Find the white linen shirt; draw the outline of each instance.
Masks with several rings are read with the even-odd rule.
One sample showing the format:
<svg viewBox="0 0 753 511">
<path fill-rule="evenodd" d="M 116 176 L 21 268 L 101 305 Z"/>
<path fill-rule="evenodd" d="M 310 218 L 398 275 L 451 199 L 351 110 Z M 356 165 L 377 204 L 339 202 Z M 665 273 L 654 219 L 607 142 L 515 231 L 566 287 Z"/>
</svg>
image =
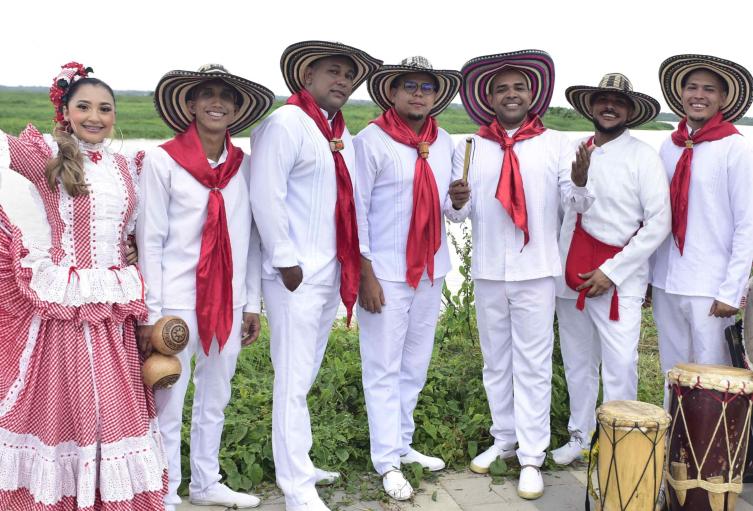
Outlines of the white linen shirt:
<svg viewBox="0 0 753 511">
<path fill-rule="evenodd" d="M 594 202 L 582 215 L 582 225 L 585 231 L 598 240 L 609 245 L 625 247 L 621 252 L 603 263 L 599 268 L 617 287 L 620 296 L 645 297 L 649 276 L 649 258 L 670 232 L 671 218 L 667 177 L 661 160 L 653 148 L 632 136 L 627 129 L 615 139 L 595 148 L 591 155 L 586 188 L 594 198 Z M 578 213 L 571 208 L 566 208 L 560 234 L 560 255 L 564 269 Z M 576 299 L 579 294 L 568 287 L 563 276 L 557 278 L 557 297 Z"/>
<path fill-rule="evenodd" d="M 251 139 L 251 165 L 250 194 L 251 204 L 262 241 L 263 267 L 262 279 L 277 279 L 278 268 L 301 265 L 304 283 L 335 285 L 339 268 L 336 256 L 336 233 L 335 210 L 337 198 L 337 186 L 334 160 L 329 143 L 312 119 L 300 108 L 294 105 L 284 105 L 272 113 L 253 133 Z M 352 183 L 355 158 L 351 135 L 346 128 L 342 136 L 344 147 L 340 152 L 345 160 Z"/>
<path fill-rule="evenodd" d="M 750 195 L 753 190 L 753 150 L 740 134 L 736 134 L 719 140 L 700 143 L 694 146 L 689 191 L 687 228 L 683 256 L 679 252 L 671 233 L 658 249 L 653 260 L 652 284 L 670 294 L 710 297 L 733 307 L 739 307 L 753 261 L 753 203 Z M 660 152 L 670 183 L 684 147 L 678 147 L 668 138 L 661 146 Z"/>
<path fill-rule="evenodd" d="M 524 248 L 524 235 L 495 196 L 503 161 L 504 151 L 497 142 L 474 135 L 473 148 L 468 177 L 471 190 L 470 213 L 472 224 L 472 278 L 508 281 L 521 281 L 561 275 L 562 269 L 557 244 L 559 221 L 558 211 L 563 201 L 571 202 L 573 207 L 583 210 L 592 199 L 585 188 L 574 187 L 570 178 L 574 152 L 571 142 L 562 133 L 548 129 L 538 136 L 517 142 L 513 147 L 518 159 L 525 192 L 530 240 Z M 462 140 L 456 148 L 454 155 L 454 172 L 462 172 L 466 141 Z"/>
<path fill-rule="evenodd" d="M 375 124 L 370 124 L 353 139 L 356 152 L 355 177 L 356 205 L 361 255 L 371 261 L 376 276 L 384 281 L 406 282 L 406 248 L 413 207 L 413 185 L 416 161 L 418 154 L 416 148 L 397 142 Z M 453 207 L 448 193 L 450 182 L 462 178 L 462 168 L 459 175 L 452 176 L 453 143 L 451 137 L 439 127 L 437 139 L 430 147 L 428 161 L 435 178 L 441 209 L 450 220 L 461 221 L 465 216 Z M 441 244 L 434 258 L 434 278 L 440 278 L 447 274 L 451 268 L 447 244 L 445 222 L 441 221 Z M 425 268 L 422 279 L 429 278 Z"/>
<path fill-rule="evenodd" d="M 162 309 L 180 309 L 193 310 L 196 306 L 196 270 L 199 260 L 202 233 L 206 218 L 210 191 L 183 168 L 163 149 L 159 147 L 147 152 L 140 178 L 140 205 L 136 228 L 136 236 L 139 253 L 139 265 L 147 287 L 146 301 L 150 325 L 162 316 Z M 233 265 L 233 308 L 243 307 L 245 312 L 260 313 L 261 281 L 261 252 L 259 236 L 254 224 L 248 197 L 249 159 L 245 154 L 240 169 L 221 191 L 224 200 Z M 214 169 L 226 160 L 227 152 L 225 148 L 218 162 L 208 161 Z"/>
</svg>

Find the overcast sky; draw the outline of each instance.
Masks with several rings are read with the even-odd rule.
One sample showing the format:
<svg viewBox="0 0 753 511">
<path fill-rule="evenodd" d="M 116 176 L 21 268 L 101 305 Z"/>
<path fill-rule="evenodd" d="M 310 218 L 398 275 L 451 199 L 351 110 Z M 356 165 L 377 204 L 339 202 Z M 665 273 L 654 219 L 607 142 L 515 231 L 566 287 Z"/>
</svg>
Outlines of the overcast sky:
<svg viewBox="0 0 753 511">
<path fill-rule="evenodd" d="M 116 89 L 152 90 L 162 74 L 173 69 L 194 70 L 206 62 L 221 62 L 232 72 L 265 85 L 279 95 L 288 95 L 279 70 L 279 55 L 288 44 L 307 39 L 333 40 L 356 46 L 391 64 L 409 55 L 425 55 L 437 69 L 459 69 L 468 60 L 477 56 L 529 48 L 544 49 L 552 55 L 557 69 L 553 106 L 567 106 L 564 94 L 566 86 L 578 84 L 596 85 L 605 72 L 623 72 L 638 90 L 658 98 L 667 112 L 657 78 L 659 64 L 667 57 L 679 53 L 702 53 L 728 58 L 753 69 L 753 4 L 748 0 L 640 0 L 617 2 L 591 0 L 554 2 L 530 0 L 377 0 L 373 2 L 318 0 L 237 1 L 219 0 L 113 0 L 84 1 L 13 0 L 3 2 L 0 27 L 0 85 L 49 85 L 60 65 L 73 59 L 94 68 L 96 75 Z M 364 85 L 352 97 L 365 100 L 369 98 Z"/>
</svg>

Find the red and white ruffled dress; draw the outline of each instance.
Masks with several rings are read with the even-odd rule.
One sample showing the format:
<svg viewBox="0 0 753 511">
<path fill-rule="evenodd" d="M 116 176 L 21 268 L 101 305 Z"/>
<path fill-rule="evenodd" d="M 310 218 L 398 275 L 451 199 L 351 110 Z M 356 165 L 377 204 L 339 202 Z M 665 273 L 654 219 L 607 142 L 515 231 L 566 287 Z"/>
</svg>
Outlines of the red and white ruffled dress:
<svg viewBox="0 0 753 511">
<path fill-rule="evenodd" d="M 0 166 L 8 166 L 33 182 L 50 225 L 51 247 L 24 247 L 22 234 L 0 207 L 0 511 L 105 510 L 163 510 L 163 496 L 166 489 L 166 463 L 151 393 L 142 383 L 141 363 L 134 332 L 134 320 L 147 318 L 139 269 L 125 262 L 125 239 L 134 228 L 137 205 L 137 175 L 142 154 L 131 160 L 104 147 L 81 144 L 89 195 L 70 197 L 60 185 L 52 192 L 45 178 L 45 163 L 58 151 L 55 141 L 29 125 L 17 139 L 0 132 Z"/>
</svg>

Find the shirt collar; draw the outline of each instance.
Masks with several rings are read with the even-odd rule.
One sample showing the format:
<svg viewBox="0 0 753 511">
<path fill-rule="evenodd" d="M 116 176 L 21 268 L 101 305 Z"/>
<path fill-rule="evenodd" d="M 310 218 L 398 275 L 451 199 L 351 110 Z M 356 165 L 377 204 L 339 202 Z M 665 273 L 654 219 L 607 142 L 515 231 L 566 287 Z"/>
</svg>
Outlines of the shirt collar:
<svg viewBox="0 0 753 511">
<path fill-rule="evenodd" d="M 226 161 L 228 154 L 226 144 L 224 144 L 223 147 L 223 151 L 218 161 L 214 161 L 209 158 L 207 158 L 208 163 L 209 163 L 212 168 L 216 168 L 217 167 Z"/>
<path fill-rule="evenodd" d="M 595 151 L 601 150 L 602 151 L 607 151 L 621 146 L 625 144 L 629 140 L 630 136 L 629 129 L 625 129 L 618 137 L 602 145 L 595 148 Z"/>
</svg>

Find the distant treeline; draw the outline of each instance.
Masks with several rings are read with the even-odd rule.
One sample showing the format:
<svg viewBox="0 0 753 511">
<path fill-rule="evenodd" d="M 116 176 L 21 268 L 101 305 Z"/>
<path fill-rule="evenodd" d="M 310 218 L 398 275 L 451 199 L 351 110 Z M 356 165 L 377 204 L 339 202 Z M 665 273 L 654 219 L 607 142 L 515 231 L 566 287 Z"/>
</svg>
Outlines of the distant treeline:
<svg viewBox="0 0 753 511">
<path fill-rule="evenodd" d="M 29 123 L 36 125 L 43 132 L 49 131 L 52 125 L 52 113 L 46 87 L 8 87 L 0 86 L 0 129 L 16 135 Z M 158 116 L 154 108 L 151 93 L 142 91 L 116 91 L 117 125 L 125 138 L 165 139 L 174 135 Z M 544 124 L 550 128 L 565 131 L 591 131 L 593 127 L 591 123 L 571 108 L 551 107 L 543 118 Z M 343 111 L 349 130 L 354 134 L 363 128 L 382 112 L 373 102 L 366 100 L 353 100 L 344 106 Z M 452 104 L 438 117 L 439 125 L 451 134 L 474 133 L 479 127 L 470 119 L 461 105 Z M 665 130 L 673 129 L 668 123 L 655 121 L 642 126 L 642 129 Z M 271 111 L 283 104 L 286 98 L 278 97 Z M 677 119 L 671 114 L 661 114 L 660 119 L 670 121 Z M 248 136 L 252 128 L 238 136 Z"/>
</svg>

